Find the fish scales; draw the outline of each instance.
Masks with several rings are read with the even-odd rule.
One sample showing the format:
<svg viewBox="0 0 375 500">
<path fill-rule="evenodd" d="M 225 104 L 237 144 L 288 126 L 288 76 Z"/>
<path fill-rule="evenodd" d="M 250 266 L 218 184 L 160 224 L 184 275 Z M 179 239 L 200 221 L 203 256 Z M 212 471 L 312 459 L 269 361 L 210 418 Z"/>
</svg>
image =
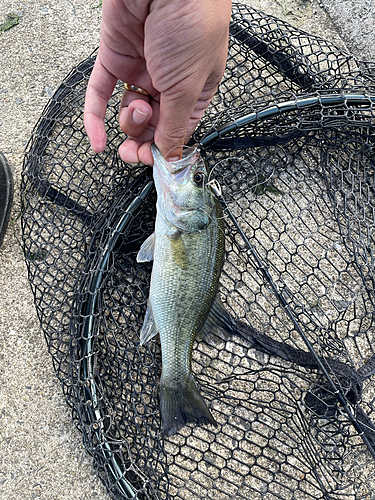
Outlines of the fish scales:
<svg viewBox="0 0 375 500">
<path fill-rule="evenodd" d="M 154 260 L 151 278 L 148 305 L 140 337 L 141 345 L 159 333 L 162 353 L 162 373 L 160 383 L 160 407 L 164 433 L 168 436 L 173 434 L 188 422 L 216 424 L 194 381 L 191 365 L 192 348 L 197 333 L 203 328 L 231 330 L 231 319 L 221 304 L 218 294 L 219 280 L 223 264 L 224 250 L 224 225 L 221 205 L 207 188 L 208 172 L 198 150 L 194 149 L 179 161 L 170 164 L 165 160 L 156 146 L 152 145 L 154 161 L 154 178 L 158 197 L 155 231 L 143 244 L 137 256 L 138 262 Z"/>
<path fill-rule="evenodd" d="M 221 208 L 218 204 L 217 212 L 213 216 L 217 219 L 212 221 L 206 229 L 198 233 L 188 233 L 181 236 L 187 254 L 191 261 L 188 269 L 181 269 L 176 262 L 171 247 L 170 239 L 166 234 L 165 222 L 162 217 L 157 218 L 155 252 L 150 293 L 155 322 L 160 335 L 163 352 L 163 377 L 176 382 L 187 378 L 191 369 L 191 353 L 195 335 L 203 326 L 216 296 L 221 269 L 224 250 L 224 239 L 220 215 Z"/>
</svg>

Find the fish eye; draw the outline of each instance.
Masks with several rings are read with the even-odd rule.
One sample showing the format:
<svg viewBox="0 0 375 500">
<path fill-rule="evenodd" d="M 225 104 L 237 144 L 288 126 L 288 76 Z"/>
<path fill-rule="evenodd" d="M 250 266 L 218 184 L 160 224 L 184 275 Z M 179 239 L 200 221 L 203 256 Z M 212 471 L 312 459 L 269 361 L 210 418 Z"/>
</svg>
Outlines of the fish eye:
<svg viewBox="0 0 375 500">
<path fill-rule="evenodd" d="M 197 171 L 194 175 L 193 179 L 194 179 L 195 184 L 199 187 L 202 187 L 204 181 L 205 175 L 203 172 L 199 171 Z"/>
</svg>

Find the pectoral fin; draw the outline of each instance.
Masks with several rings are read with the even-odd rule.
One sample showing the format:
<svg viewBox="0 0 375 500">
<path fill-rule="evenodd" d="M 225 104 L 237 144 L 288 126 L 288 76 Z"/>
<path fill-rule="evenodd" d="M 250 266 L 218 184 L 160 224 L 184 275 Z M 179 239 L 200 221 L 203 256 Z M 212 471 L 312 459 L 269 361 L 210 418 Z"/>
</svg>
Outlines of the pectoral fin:
<svg viewBox="0 0 375 500">
<path fill-rule="evenodd" d="M 144 241 L 137 255 L 137 262 L 147 262 L 153 260 L 154 253 L 155 239 L 155 233 L 153 233 Z"/>
<path fill-rule="evenodd" d="M 146 312 L 142 328 L 140 335 L 140 345 L 143 345 L 153 338 L 158 332 L 154 319 L 151 305 L 149 302 Z"/>
<path fill-rule="evenodd" d="M 171 246 L 172 256 L 174 261 L 181 269 L 186 270 L 189 268 L 189 261 L 185 245 L 181 235 L 179 232 L 175 232 L 172 236 L 169 236 Z"/>
</svg>

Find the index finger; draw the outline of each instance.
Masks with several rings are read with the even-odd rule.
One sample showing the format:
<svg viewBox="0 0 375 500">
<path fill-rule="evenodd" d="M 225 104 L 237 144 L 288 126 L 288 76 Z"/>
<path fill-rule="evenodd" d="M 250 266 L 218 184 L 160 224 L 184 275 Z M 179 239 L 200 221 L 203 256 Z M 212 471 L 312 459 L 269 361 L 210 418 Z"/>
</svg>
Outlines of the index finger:
<svg viewBox="0 0 375 500">
<path fill-rule="evenodd" d="M 106 69 L 97 58 L 88 83 L 85 100 L 84 115 L 84 125 L 91 144 L 92 149 L 95 153 L 99 153 L 104 150 L 106 143 L 105 120 L 105 116 L 108 102 L 111 97 L 117 82 L 117 78 Z"/>
</svg>

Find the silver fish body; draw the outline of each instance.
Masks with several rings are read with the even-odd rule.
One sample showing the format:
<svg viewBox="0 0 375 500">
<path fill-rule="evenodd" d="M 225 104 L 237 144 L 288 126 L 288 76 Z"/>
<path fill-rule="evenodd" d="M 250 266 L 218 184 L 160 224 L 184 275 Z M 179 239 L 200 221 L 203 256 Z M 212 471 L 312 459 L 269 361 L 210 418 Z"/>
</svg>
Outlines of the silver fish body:
<svg viewBox="0 0 375 500">
<path fill-rule="evenodd" d="M 216 424 L 195 383 L 191 368 L 192 347 L 196 334 L 208 323 L 212 326 L 229 323 L 217 295 L 224 254 L 224 237 L 222 209 L 220 204 L 206 187 L 205 182 L 208 172 L 197 150 L 193 150 L 187 157 L 173 164 L 166 161 L 153 144 L 154 166 L 154 177 L 158 196 L 155 232 L 142 246 L 137 261 L 154 260 L 151 279 L 148 306 L 141 334 L 141 343 L 146 342 L 159 332 L 162 352 L 162 373 L 160 383 L 160 403 L 164 434 L 171 435 L 178 431 L 186 422 L 209 423 Z"/>
</svg>

